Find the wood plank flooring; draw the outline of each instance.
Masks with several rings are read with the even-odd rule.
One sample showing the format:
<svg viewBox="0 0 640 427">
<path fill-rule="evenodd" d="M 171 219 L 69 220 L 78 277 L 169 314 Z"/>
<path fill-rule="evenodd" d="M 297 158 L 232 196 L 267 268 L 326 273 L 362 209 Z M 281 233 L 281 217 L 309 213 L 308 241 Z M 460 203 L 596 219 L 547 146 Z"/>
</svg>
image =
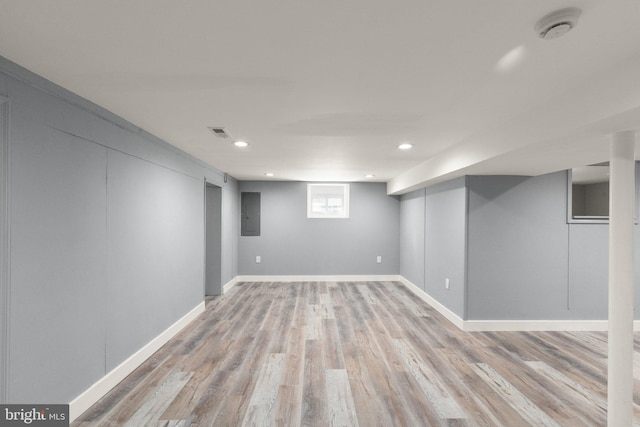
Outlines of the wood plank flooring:
<svg viewBox="0 0 640 427">
<path fill-rule="evenodd" d="M 607 333 L 549 332 L 511 332 L 463 333 L 397 282 L 315 283 L 240 283 L 226 295 L 208 300 L 205 312 L 71 425 L 78 427 L 101 426 L 195 426 L 409 426 L 606 426 Z M 634 424 L 640 427 L 640 340 L 637 336 L 634 381 Z"/>
</svg>

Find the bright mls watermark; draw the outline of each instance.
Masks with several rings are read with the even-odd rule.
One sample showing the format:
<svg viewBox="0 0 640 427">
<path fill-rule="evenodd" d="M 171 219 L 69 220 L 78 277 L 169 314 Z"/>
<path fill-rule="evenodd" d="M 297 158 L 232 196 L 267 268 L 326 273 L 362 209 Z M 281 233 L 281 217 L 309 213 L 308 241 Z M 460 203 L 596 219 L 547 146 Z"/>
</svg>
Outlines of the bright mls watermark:
<svg viewBox="0 0 640 427">
<path fill-rule="evenodd" d="M 61 405 L 57 404 L 51 405 L 29 405 L 12 404 L 8 405 L 0 405 L 0 427 L 25 426 L 48 427 L 69 427 L 69 405 Z"/>
</svg>

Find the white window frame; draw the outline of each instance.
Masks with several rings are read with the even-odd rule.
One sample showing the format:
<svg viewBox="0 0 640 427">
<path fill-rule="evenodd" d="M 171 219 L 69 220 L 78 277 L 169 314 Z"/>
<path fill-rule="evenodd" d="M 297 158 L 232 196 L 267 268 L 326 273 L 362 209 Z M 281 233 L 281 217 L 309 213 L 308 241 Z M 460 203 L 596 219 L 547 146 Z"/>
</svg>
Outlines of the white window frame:
<svg viewBox="0 0 640 427">
<path fill-rule="evenodd" d="M 312 184 L 307 184 L 307 218 L 341 219 L 345 219 L 349 218 L 349 198 L 350 188 L 349 184 L 341 184 L 329 183 L 325 184 L 316 183 Z M 331 199 L 338 199 L 342 205 L 341 209 L 332 211 L 326 208 L 322 213 L 316 207 L 314 210 L 314 200 L 317 205 L 322 198 L 325 202 L 325 206 L 329 205 Z"/>
</svg>

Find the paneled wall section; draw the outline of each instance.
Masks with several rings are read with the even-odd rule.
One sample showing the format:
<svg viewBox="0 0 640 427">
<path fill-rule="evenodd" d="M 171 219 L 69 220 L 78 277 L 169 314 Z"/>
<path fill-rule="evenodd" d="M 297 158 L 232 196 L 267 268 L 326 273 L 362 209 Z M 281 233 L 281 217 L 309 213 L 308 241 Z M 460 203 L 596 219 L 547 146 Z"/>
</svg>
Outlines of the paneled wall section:
<svg viewBox="0 0 640 427">
<path fill-rule="evenodd" d="M 109 112 L 35 75 L 0 57 L 0 95 L 8 98 L 11 105 L 10 162 L 10 257 L 9 402 L 41 402 L 64 403 L 72 400 L 202 302 L 204 294 L 204 180 L 223 187 L 223 280 L 231 280 L 237 273 L 237 182 L 231 178 L 225 183 L 221 172 L 198 161 Z"/>
<path fill-rule="evenodd" d="M 467 176 L 464 181 L 458 179 L 404 195 L 401 200 L 401 274 L 464 320 L 606 320 L 608 287 L 608 224 L 568 224 L 567 219 L 567 171 L 533 177 L 517 176 Z M 636 277 L 635 307 L 640 309 L 640 251 L 636 251 L 635 273 Z M 444 290 L 444 277 L 453 278 L 449 292 Z M 635 241 L 640 243 L 640 227 L 635 226 Z M 455 294 L 460 279 L 463 296 Z"/>
</svg>

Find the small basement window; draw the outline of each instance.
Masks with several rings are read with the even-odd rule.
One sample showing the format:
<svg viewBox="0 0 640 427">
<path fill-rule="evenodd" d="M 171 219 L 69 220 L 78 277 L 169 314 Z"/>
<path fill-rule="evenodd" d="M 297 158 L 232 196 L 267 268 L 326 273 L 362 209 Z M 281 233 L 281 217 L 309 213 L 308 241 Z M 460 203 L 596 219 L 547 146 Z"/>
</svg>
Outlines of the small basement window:
<svg viewBox="0 0 640 427">
<path fill-rule="evenodd" d="M 568 199 L 567 203 L 568 209 L 567 218 L 569 223 L 608 223 L 609 219 L 609 161 L 582 167 L 573 168 L 568 171 Z M 640 185 L 636 184 L 640 181 L 640 162 L 635 163 L 635 191 L 634 222 L 638 225 L 638 202 L 640 198 Z"/>
<path fill-rule="evenodd" d="M 606 223 L 609 218 L 609 164 L 607 162 L 575 168 L 569 171 L 569 183 L 568 193 L 570 197 L 568 205 L 570 208 L 569 222 L 575 222 Z"/>
<path fill-rule="evenodd" d="M 307 218 L 349 218 L 349 184 L 308 184 L 307 191 Z"/>
</svg>

